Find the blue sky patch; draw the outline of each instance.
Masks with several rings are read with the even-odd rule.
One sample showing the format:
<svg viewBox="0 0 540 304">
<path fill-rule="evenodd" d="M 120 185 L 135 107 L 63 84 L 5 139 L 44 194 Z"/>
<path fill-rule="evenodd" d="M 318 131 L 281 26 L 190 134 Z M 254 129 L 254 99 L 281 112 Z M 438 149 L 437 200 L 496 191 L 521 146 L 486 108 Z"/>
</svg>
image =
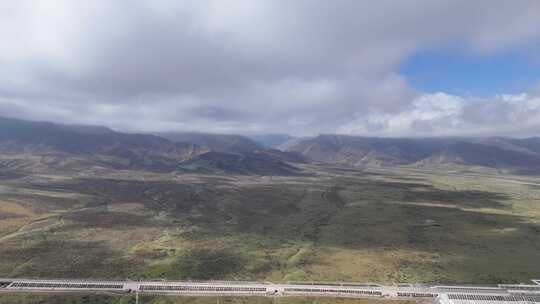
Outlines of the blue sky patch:
<svg viewBox="0 0 540 304">
<path fill-rule="evenodd" d="M 440 91 L 457 95 L 492 96 L 496 94 L 513 94 L 525 92 L 540 81 L 540 65 L 532 61 L 529 57 L 522 54 L 509 53 L 486 56 L 466 54 L 454 51 L 425 51 L 417 53 L 404 62 L 400 68 L 400 73 L 406 76 L 410 84 L 418 90 L 431 93 Z"/>
</svg>

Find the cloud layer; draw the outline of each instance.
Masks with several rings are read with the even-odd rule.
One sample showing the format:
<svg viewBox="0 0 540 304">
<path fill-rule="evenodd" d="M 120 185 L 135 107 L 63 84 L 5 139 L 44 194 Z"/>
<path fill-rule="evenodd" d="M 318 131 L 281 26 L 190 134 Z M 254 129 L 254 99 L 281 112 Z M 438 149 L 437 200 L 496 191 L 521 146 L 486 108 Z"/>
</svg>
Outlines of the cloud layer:
<svg viewBox="0 0 540 304">
<path fill-rule="evenodd" d="M 344 133 L 397 136 L 406 135 L 463 135 L 472 134 L 529 135 L 540 130 L 540 100 L 534 92 L 489 98 L 420 92 L 410 87 L 405 76 L 399 74 L 399 65 L 411 55 L 429 49 L 447 49 L 484 56 L 510 51 L 540 50 L 540 2 L 534 0 L 500 1 L 432 0 L 386 1 L 248 0 L 166 1 L 1 1 L 0 6 L 0 67 L 0 115 L 74 123 L 102 124 L 123 130 L 190 130 L 239 133 L 285 132 L 300 135 L 340 132 Z"/>
</svg>

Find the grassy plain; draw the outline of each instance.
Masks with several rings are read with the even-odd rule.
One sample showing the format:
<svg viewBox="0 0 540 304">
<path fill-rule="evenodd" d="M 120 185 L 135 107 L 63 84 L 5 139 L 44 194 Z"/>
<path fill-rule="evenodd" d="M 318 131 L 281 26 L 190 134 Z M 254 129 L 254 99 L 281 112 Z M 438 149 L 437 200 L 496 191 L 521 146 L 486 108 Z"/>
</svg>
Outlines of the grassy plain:
<svg viewBox="0 0 540 304">
<path fill-rule="evenodd" d="M 512 175 L 488 170 L 460 168 L 421 169 L 417 168 L 355 169 L 316 165 L 305 165 L 306 176 L 281 177 L 229 175 L 161 174 L 137 171 L 55 172 L 5 171 L 0 176 L 0 277 L 86 278 L 115 279 L 211 279 L 287 281 L 305 280 L 324 281 L 463 283 L 525 282 L 540 275 L 540 183 L 538 177 Z"/>
</svg>

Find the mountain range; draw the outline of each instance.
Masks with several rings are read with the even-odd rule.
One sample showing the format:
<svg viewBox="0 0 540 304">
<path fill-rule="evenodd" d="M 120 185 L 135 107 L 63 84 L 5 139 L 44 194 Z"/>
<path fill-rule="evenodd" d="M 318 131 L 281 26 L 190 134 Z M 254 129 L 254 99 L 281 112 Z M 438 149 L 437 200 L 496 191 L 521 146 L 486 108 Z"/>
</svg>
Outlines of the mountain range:
<svg viewBox="0 0 540 304">
<path fill-rule="evenodd" d="M 536 137 L 521 139 L 497 137 L 479 138 L 460 138 L 456 137 L 438 138 L 383 138 L 326 134 L 308 138 L 295 139 L 280 146 L 286 151 L 299 153 L 313 161 L 339 163 L 355 166 L 373 165 L 384 166 L 409 165 L 422 166 L 444 164 L 455 164 L 479 166 L 495 168 L 540 168 L 540 138 Z"/>
<path fill-rule="evenodd" d="M 235 174 L 280 175 L 300 174 L 300 164 L 311 162 L 318 163 L 335 163 L 350 166 L 415 166 L 422 167 L 446 164 L 512 169 L 522 172 L 536 172 L 540 167 L 540 138 L 536 137 L 522 139 L 499 137 L 476 138 L 456 137 L 428 138 L 387 138 L 324 134 L 312 137 L 295 138 L 287 135 L 276 135 L 249 137 L 241 135 L 175 132 L 148 134 L 138 134 L 118 132 L 102 126 L 71 125 L 29 121 L 0 117 L 0 155 L 39 155 L 50 164 L 66 164 L 65 159 L 84 159 L 83 166 L 112 167 L 116 169 L 141 169 L 166 172 L 178 171 Z M 278 149 L 267 147 L 273 142 Z M 258 137 L 264 142 L 256 142 Z"/>
<path fill-rule="evenodd" d="M 297 173 L 298 169 L 286 163 L 297 158 L 296 153 L 281 152 L 277 153 L 265 149 L 257 143 L 246 137 L 235 135 L 192 133 L 168 133 L 162 136 L 147 134 L 136 134 L 117 132 L 104 127 L 56 124 L 48 122 L 38 122 L 0 117 L 0 155 L 25 155 L 40 156 L 38 165 L 59 166 L 67 164 L 78 167 L 98 167 L 120 169 L 140 169 L 165 172 L 193 168 L 197 171 L 208 172 L 248 174 L 275 174 L 288 175 Z M 31 167 L 37 164 L 15 164 L 19 167 Z M 13 160 L 8 163 L 13 166 Z"/>
</svg>

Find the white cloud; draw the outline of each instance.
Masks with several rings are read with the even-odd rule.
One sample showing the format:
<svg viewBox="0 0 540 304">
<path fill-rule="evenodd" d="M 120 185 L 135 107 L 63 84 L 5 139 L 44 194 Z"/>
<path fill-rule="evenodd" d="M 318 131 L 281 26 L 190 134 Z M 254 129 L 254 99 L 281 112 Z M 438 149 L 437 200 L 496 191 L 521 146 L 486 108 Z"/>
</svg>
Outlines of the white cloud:
<svg viewBox="0 0 540 304">
<path fill-rule="evenodd" d="M 102 124 L 121 129 L 140 130 L 183 129 L 206 131 L 249 132 L 288 132 L 300 135 L 336 132 L 409 135 L 422 134 L 471 134 L 479 130 L 483 132 L 518 134 L 533 128 L 538 121 L 531 114 L 538 110 L 535 99 L 527 94 L 524 101 L 509 102 L 501 95 L 487 99 L 415 92 L 399 72 L 399 66 L 410 54 L 431 48 L 455 48 L 457 44 L 461 51 L 483 54 L 513 50 L 537 49 L 540 42 L 540 2 L 535 0 L 504 1 L 500 0 L 424 0 L 367 2 L 350 0 L 325 1 L 321 0 L 257 0 L 115 1 L 99 0 L 86 2 L 62 0 L 36 1 L 0 1 L 0 67 L 0 114 L 33 119 Z M 499 120 L 508 122 L 508 128 L 492 123 Z"/>
<path fill-rule="evenodd" d="M 540 130 L 540 97 L 524 93 L 513 95 L 503 95 L 485 99 L 462 97 L 439 92 L 432 94 L 422 94 L 415 98 L 408 109 L 395 114 L 383 113 L 371 113 L 343 125 L 338 129 L 338 133 L 366 135 L 393 136 L 486 136 L 496 135 L 536 136 Z"/>
</svg>

